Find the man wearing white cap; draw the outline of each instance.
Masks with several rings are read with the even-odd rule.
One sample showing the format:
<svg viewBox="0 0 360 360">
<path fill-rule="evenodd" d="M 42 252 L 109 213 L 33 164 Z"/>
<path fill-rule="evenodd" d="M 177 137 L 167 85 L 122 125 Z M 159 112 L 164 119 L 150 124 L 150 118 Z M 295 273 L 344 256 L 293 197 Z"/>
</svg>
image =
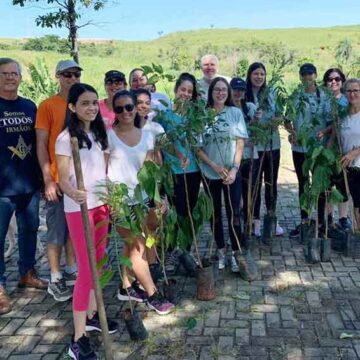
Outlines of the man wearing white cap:
<svg viewBox="0 0 360 360">
<path fill-rule="evenodd" d="M 37 154 L 42 173 L 45 186 L 44 190 L 47 203 L 47 209 L 46 220 L 48 231 L 47 235 L 48 245 L 48 257 L 51 274 L 51 280 L 48 287 L 48 292 L 53 296 L 56 301 L 66 301 L 72 297 L 72 293 L 68 287 L 75 284 L 77 269 L 73 249 L 68 234 L 63 204 L 63 195 L 60 189 L 55 154 L 55 144 L 57 137 L 63 129 L 65 120 L 67 105 L 67 99 L 70 87 L 75 83 L 80 82 L 82 68 L 74 60 L 62 60 L 57 63 L 55 75 L 59 83 L 59 92 L 42 102 L 39 106 L 36 118 Z M 63 246 L 65 247 L 66 261 L 66 265 L 64 275 L 60 270 L 60 259 Z"/>
</svg>

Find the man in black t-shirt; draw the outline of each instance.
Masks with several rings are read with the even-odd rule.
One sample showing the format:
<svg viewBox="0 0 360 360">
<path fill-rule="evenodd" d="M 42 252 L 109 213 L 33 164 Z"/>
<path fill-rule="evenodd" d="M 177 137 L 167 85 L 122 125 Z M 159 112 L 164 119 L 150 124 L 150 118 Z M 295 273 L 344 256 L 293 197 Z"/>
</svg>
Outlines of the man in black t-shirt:
<svg viewBox="0 0 360 360">
<path fill-rule="evenodd" d="M 42 289 L 47 289 L 47 283 L 39 278 L 34 270 L 37 235 L 39 223 L 39 170 L 36 154 L 35 124 L 36 106 L 32 101 L 18 96 L 18 88 L 21 81 L 21 67 L 15 60 L 8 58 L 0 58 L 0 215 L 0 315 L 11 311 L 11 304 L 5 289 L 6 284 L 4 254 L 4 244 L 7 230 L 12 216 L 15 211 L 18 228 L 19 266 L 20 279 L 18 285 L 20 287 L 30 287 Z"/>
</svg>

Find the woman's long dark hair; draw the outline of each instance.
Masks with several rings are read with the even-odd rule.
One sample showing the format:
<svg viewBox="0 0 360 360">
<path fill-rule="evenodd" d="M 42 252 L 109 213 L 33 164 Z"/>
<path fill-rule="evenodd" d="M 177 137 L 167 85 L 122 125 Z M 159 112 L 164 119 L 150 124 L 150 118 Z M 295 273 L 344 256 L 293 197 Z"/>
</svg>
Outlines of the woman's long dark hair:
<svg viewBox="0 0 360 360">
<path fill-rule="evenodd" d="M 114 110 L 115 108 L 115 104 L 116 100 L 122 97 L 127 97 L 131 99 L 134 106 L 136 106 L 136 98 L 135 93 L 134 91 L 122 90 L 117 92 L 116 92 L 113 98 L 112 105 Z M 135 124 L 140 124 L 140 119 L 141 121 L 140 115 L 136 112 L 135 118 L 134 120 L 134 125 L 136 126 Z M 116 115 L 115 120 L 114 124 L 113 122 L 113 127 L 117 126 L 119 123 L 119 121 Z"/>
<path fill-rule="evenodd" d="M 230 86 L 228 82 L 225 78 L 221 77 L 215 77 L 211 82 L 209 86 L 207 103 L 207 107 L 213 107 L 214 103 L 213 97 L 212 94 L 214 88 L 217 82 L 221 81 L 225 84 L 226 84 L 228 95 L 226 100 L 224 104 L 226 106 L 234 106 L 231 95 L 231 90 Z"/>
<path fill-rule="evenodd" d="M 84 129 L 83 123 L 78 117 L 76 113 L 71 111 L 68 106 L 66 115 L 65 128 L 68 128 L 69 133 L 71 137 L 76 137 L 78 141 L 79 147 L 81 149 L 86 145 L 89 150 L 92 145 L 91 141 L 88 136 Z M 90 122 L 90 129 L 94 136 L 95 140 L 100 143 L 102 150 L 104 150 L 108 147 L 108 143 L 106 130 L 104 122 L 100 113 L 98 110 L 95 120 Z M 98 95 L 96 91 L 92 86 L 82 83 L 77 83 L 72 85 L 69 91 L 68 100 L 68 105 L 71 104 L 75 106 L 79 98 L 82 94 L 86 92 L 90 92 L 95 93 L 97 97 Z"/>
<path fill-rule="evenodd" d="M 334 72 L 338 73 L 340 77 L 343 84 L 345 83 L 346 79 L 346 78 L 344 74 L 341 69 L 337 68 L 330 68 L 324 73 L 323 80 L 323 85 L 326 86 L 327 86 L 327 82 L 329 77 L 332 72 Z"/>
<path fill-rule="evenodd" d="M 193 91 L 191 99 L 191 101 L 196 101 L 198 97 L 197 88 L 197 83 L 196 79 L 192 74 L 186 72 L 182 73 L 181 73 L 176 81 L 174 89 L 175 94 L 183 81 L 189 81 L 193 86 Z"/>
<path fill-rule="evenodd" d="M 135 103 L 137 107 L 137 105 L 138 97 L 141 95 L 146 95 L 148 96 L 150 101 L 151 101 L 151 92 L 144 88 L 140 88 L 135 90 L 130 90 L 130 92 L 134 94 L 135 98 Z M 134 120 L 134 126 L 140 129 L 141 118 L 139 114 L 137 113 Z"/>
<path fill-rule="evenodd" d="M 267 85 L 266 84 L 266 69 L 263 63 L 259 62 L 253 62 L 249 67 L 247 73 L 246 82 L 246 86 L 245 99 L 247 102 L 251 102 L 255 104 L 255 100 L 254 95 L 252 90 L 251 75 L 254 71 L 260 68 L 265 71 L 265 79 L 264 83 L 260 88 L 258 94 L 258 98 L 259 98 L 262 92 L 263 92 Z"/>
<path fill-rule="evenodd" d="M 245 99 L 241 99 L 241 107 L 245 120 L 246 123 L 249 123 L 251 120 L 251 118 L 249 114 L 249 108 L 247 103 Z"/>
</svg>

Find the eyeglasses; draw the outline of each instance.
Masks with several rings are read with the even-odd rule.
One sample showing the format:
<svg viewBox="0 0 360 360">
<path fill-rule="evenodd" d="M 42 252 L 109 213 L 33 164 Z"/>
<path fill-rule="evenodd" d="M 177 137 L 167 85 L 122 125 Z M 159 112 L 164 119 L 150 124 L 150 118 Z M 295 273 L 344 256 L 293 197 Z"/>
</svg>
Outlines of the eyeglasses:
<svg viewBox="0 0 360 360">
<path fill-rule="evenodd" d="M 333 81 L 337 82 L 341 82 L 342 81 L 341 77 L 337 76 L 339 77 L 328 78 L 327 81 L 329 83 L 333 82 Z"/>
<path fill-rule="evenodd" d="M 124 85 L 125 81 L 124 80 L 116 79 L 108 79 L 110 80 L 106 80 L 105 83 L 108 86 L 114 85 L 117 86 Z"/>
<path fill-rule="evenodd" d="M 19 73 L 15 72 L 0 72 L 0 77 L 5 78 L 17 78 L 21 75 Z"/>
<path fill-rule="evenodd" d="M 81 76 L 81 72 L 79 71 L 75 72 L 65 71 L 66 72 L 61 72 L 60 75 L 66 78 L 70 78 L 69 79 L 73 77 L 74 76 L 76 78 L 80 78 Z"/>
<path fill-rule="evenodd" d="M 348 89 L 350 90 L 346 90 L 346 93 L 350 95 L 351 94 L 358 95 L 360 93 L 360 89 Z"/>
<path fill-rule="evenodd" d="M 227 88 L 213 88 L 213 92 L 218 93 L 226 93 L 228 91 Z"/>
<path fill-rule="evenodd" d="M 132 112 L 134 110 L 135 106 L 134 104 L 127 104 L 123 106 L 117 106 L 113 109 L 116 114 L 121 114 L 125 109 L 128 112 Z"/>
</svg>

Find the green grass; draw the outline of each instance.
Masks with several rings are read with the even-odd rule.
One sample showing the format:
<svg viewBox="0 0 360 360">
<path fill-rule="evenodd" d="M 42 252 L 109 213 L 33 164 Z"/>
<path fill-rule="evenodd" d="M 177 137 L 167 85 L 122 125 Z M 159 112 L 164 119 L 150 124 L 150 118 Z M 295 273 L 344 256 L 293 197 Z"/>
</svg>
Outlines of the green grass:
<svg viewBox="0 0 360 360">
<path fill-rule="evenodd" d="M 242 58 L 246 58 L 251 62 L 257 60 L 263 61 L 267 65 L 267 58 L 261 55 L 261 50 L 265 44 L 283 43 L 287 50 L 295 50 L 295 58 L 293 63 L 284 69 L 285 80 L 291 88 L 298 80 L 298 67 L 300 62 L 305 59 L 312 61 L 317 65 L 320 78 L 324 71 L 331 66 L 336 65 L 335 56 L 336 45 L 342 40 L 347 39 L 351 41 L 355 55 L 360 57 L 360 26 L 339 26 L 327 28 L 304 28 L 260 30 L 226 29 L 212 29 L 177 32 L 149 41 L 121 41 L 117 40 L 107 41 L 84 41 L 80 46 L 80 58 L 81 64 L 84 69 L 83 81 L 91 83 L 104 95 L 104 90 L 102 85 L 103 75 L 108 69 L 119 69 L 127 75 L 132 68 L 151 63 L 161 63 L 165 69 L 177 75 L 180 71 L 170 70 L 171 60 L 177 51 L 186 54 L 195 61 L 207 50 L 214 51 L 220 58 L 221 73 L 231 75 L 235 73 L 237 61 Z M 2 44 L 9 48 L 0 51 L 2 56 L 14 57 L 20 61 L 25 67 L 37 57 L 43 58 L 52 73 L 58 60 L 69 57 L 67 55 L 54 52 L 38 52 L 20 50 L 26 39 L 0 39 L 0 50 Z M 196 76 L 200 76 L 199 70 L 189 69 L 179 69 L 183 70 L 191 70 Z M 163 90 L 164 85 L 159 83 L 159 88 Z M 169 91 L 173 86 L 168 86 Z"/>
</svg>

